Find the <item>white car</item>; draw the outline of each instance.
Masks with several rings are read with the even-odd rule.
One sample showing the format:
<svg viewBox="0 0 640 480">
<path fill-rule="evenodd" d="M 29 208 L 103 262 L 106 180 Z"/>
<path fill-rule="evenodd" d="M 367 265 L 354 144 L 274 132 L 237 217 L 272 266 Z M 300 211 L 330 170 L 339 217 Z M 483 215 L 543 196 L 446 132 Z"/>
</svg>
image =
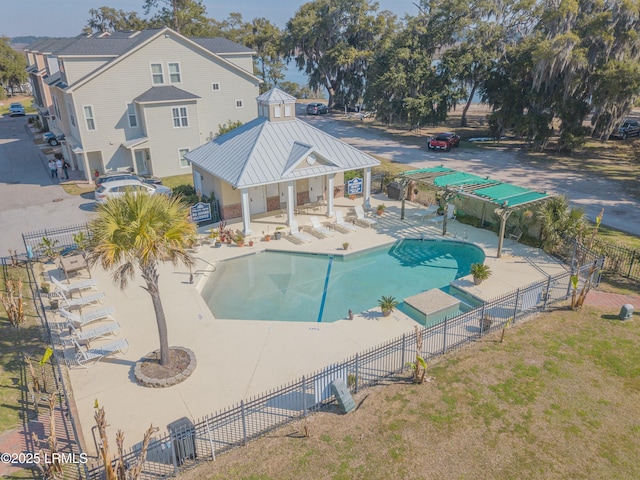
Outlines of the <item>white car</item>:
<svg viewBox="0 0 640 480">
<path fill-rule="evenodd" d="M 150 185 L 137 180 L 129 179 L 131 180 L 118 180 L 102 184 L 95 192 L 95 199 L 97 203 L 102 204 L 106 203 L 109 199 L 121 197 L 126 191 L 130 190 L 137 194 L 140 193 L 145 193 L 151 195 L 158 194 L 170 196 L 172 192 L 170 188 L 162 185 Z"/>
<path fill-rule="evenodd" d="M 15 115 L 18 115 L 25 116 L 25 110 L 24 106 L 20 103 L 11 103 L 10 106 L 9 113 L 11 117 Z"/>
</svg>

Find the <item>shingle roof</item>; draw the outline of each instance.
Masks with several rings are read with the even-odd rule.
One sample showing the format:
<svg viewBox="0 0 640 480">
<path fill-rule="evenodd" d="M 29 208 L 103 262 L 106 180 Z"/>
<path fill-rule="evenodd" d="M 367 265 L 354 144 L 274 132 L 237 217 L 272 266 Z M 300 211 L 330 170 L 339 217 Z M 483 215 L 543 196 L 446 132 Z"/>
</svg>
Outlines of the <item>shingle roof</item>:
<svg viewBox="0 0 640 480">
<path fill-rule="evenodd" d="M 197 37 L 195 38 L 189 38 L 194 42 L 211 52 L 218 54 L 231 53 L 251 53 L 253 50 L 223 37 L 219 37 L 205 38 Z"/>
<path fill-rule="evenodd" d="M 52 86 L 56 84 L 62 80 L 60 72 L 57 72 L 52 75 L 45 77 L 44 80 L 48 85 Z"/>
<path fill-rule="evenodd" d="M 186 157 L 189 161 L 234 186 L 241 188 L 301 178 L 305 178 L 354 169 L 376 166 L 380 163 L 370 156 L 299 119 L 288 121 L 270 122 L 266 117 L 260 117 L 188 153 Z M 304 161 L 312 152 L 317 161 L 311 165 Z"/>
<path fill-rule="evenodd" d="M 134 99 L 135 102 L 141 103 L 162 102 L 179 101 L 197 99 L 201 97 L 173 86 L 154 86 L 149 89 Z"/>
<path fill-rule="evenodd" d="M 76 55 L 97 56 L 120 56 L 156 34 L 160 30 L 156 29 L 154 30 L 145 30 L 138 32 L 127 32 L 127 35 L 106 36 L 102 37 L 98 36 L 84 36 L 76 39 L 76 41 L 55 52 L 58 56 L 72 56 Z"/>
</svg>

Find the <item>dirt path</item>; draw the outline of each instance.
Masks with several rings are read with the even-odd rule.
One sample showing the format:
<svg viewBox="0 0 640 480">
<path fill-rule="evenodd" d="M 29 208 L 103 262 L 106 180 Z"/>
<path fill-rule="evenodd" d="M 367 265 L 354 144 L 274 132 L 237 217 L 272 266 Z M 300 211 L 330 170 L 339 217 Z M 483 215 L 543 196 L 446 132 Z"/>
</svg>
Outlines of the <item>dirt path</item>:
<svg viewBox="0 0 640 480">
<path fill-rule="evenodd" d="M 301 109 L 298 114 L 302 119 L 319 128 L 368 153 L 417 168 L 427 168 L 443 164 L 455 169 L 508 182 L 530 188 L 557 194 L 565 194 L 570 198 L 572 205 L 583 208 L 590 219 L 595 219 L 601 208 L 605 208 L 603 225 L 640 236 L 640 182 L 634 177 L 624 182 L 608 179 L 595 172 L 566 163 L 554 162 L 544 157 L 530 157 L 508 147 L 485 148 L 473 147 L 464 141 L 461 147 L 450 152 L 432 152 L 427 150 L 426 143 L 416 144 L 416 140 L 388 135 L 372 128 L 364 128 L 356 122 L 341 121 L 338 116 L 306 116 Z"/>
</svg>

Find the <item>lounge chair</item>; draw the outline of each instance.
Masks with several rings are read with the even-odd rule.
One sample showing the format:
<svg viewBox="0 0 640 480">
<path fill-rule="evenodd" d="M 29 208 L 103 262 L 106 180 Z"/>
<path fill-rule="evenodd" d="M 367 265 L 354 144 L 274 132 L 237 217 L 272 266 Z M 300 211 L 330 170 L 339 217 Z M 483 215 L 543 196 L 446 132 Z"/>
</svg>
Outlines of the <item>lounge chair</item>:
<svg viewBox="0 0 640 480">
<path fill-rule="evenodd" d="M 325 237 L 330 237 L 334 235 L 334 233 L 327 228 L 322 225 L 317 217 L 313 216 L 310 217 L 310 218 L 313 230 Z"/>
<path fill-rule="evenodd" d="M 363 207 L 360 205 L 354 207 L 357 219 L 356 222 L 364 226 L 369 227 L 370 227 L 377 224 L 377 221 L 374 220 L 366 217 L 365 214 Z"/>
<path fill-rule="evenodd" d="M 342 210 L 336 210 L 335 215 L 336 213 L 336 220 L 334 224 L 336 228 L 348 233 L 349 232 L 357 231 L 357 227 L 354 225 L 345 221 Z"/>
<path fill-rule="evenodd" d="M 82 296 L 74 299 L 72 298 L 68 298 L 66 294 L 62 291 L 60 291 L 60 302 L 65 309 L 69 311 L 74 308 L 79 308 L 81 313 L 83 307 L 91 305 L 95 303 L 101 303 L 106 296 L 103 292 L 99 292 L 83 297 Z"/>
<path fill-rule="evenodd" d="M 96 284 L 97 282 L 95 280 L 91 279 L 84 280 L 67 285 L 64 284 L 55 278 L 54 276 L 50 275 L 50 278 L 56 287 L 57 290 L 63 292 L 70 299 L 75 292 L 79 293 L 84 290 L 91 290 L 89 289 L 97 290 Z"/>
<path fill-rule="evenodd" d="M 519 241 L 523 233 L 520 228 L 516 226 L 516 227 L 506 233 L 505 237 L 509 239 L 515 240 L 515 243 Z"/>
<path fill-rule="evenodd" d="M 412 215 L 415 217 L 419 217 L 418 220 L 423 221 L 428 217 L 434 216 L 438 209 L 438 205 L 430 205 L 424 209 L 422 209 Z"/>
<path fill-rule="evenodd" d="M 291 220 L 290 225 L 291 235 L 295 238 L 303 242 L 310 242 L 314 239 L 313 238 L 307 234 L 299 230 L 296 220 Z"/>
<path fill-rule="evenodd" d="M 59 311 L 60 315 L 74 325 L 74 327 L 79 328 L 83 327 L 83 326 L 96 321 L 104 319 L 108 319 L 115 320 L 112 315 L 115 311 L 114 307 L 110 306 L 88 312 L 84 314 L 78 314 L 69 312 L 62 308 Z"/>
<path fill-rule="evenodd" d="M 112 321 L 89 330 L 85 331 L 80 330 L 74 327 L 73 323 L 69 322 L 69 331 L 71 336 L 71 340 L 80 344 L 89 346 L 91 341 L 111 335 L 117 336 L 120 329 L 119 322 Z"/>
<path fill-rule="evenodd" d="M 447 220 L 455 220 L 455 213 L 454 215 L 455 205 L 451 203 L 447 205 L 447 211 L 446 216 Z M 435 224 L 439 224 L 443 222 L 445 217 L 445 215 L 441 215 L 427 220 L 431 223 Z"/>
<path fill-rule="evenodd" d="M 128 349 L 129 345 L 126 339 L 118 339 L 118 340 L 92 348 L 86 348 L 82 346 L 77 342 L 74 342 L 75 348 L 76 349 L 75 358 L 76 363 L 81 366 L 86 366 L 87 363 L 96 362 L 106 357 L 120 353 L 124 353 L 124 350 Z"/>
</svg>

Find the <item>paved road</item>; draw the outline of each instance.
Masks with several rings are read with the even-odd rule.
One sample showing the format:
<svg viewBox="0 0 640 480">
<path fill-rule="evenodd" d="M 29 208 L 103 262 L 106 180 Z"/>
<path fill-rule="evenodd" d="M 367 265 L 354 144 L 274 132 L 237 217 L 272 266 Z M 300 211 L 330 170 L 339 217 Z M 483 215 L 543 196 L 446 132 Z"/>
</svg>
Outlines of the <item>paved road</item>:
<svg viewBox="0 0 640 480">
<path fill-rule="evenodd" d="M 630 179 L 624 192 L 617 181 L 600 178 L 595 173 L 588 171 L 570 170 L 544 159 L 533 160 L 510 150 L 471 148 L 465 149 L 463 142 L 461 147 L 450 152 L 431 152 L 427 148 L 400 143 L 374 130 L 353 126 L 350 122 L 336 121 L 331 115 L 317 116 L 306 115 L 301 107 L 297 113 L 300 118 L 319 128 L 368 153 L 384 157 L 399 163 L 410 165 L 416 168 L 427 168 L 443 164 L 455 169 L 512 183 L 518 185 L 559 194 L 566 194 L 570 199 L 572 205 L 582 207 L 592 221 L 604 206 L 605 210 L 603 225 L 640 236 L 640 181 L 636 178 Z"/>
<path fill-rule="evenodd" d="M 9 247 L 20 252 L 25 252 L 21 233 L 85 222 L 90 217 L 94 202 L 81 197 L 68 195 L 49 175 L 44 156 L 33 142 L 33 138 L 26 127 L 27 118 L 2 116 L 0 120 L 0 257 L 7 256 Z"/>
</svg>

